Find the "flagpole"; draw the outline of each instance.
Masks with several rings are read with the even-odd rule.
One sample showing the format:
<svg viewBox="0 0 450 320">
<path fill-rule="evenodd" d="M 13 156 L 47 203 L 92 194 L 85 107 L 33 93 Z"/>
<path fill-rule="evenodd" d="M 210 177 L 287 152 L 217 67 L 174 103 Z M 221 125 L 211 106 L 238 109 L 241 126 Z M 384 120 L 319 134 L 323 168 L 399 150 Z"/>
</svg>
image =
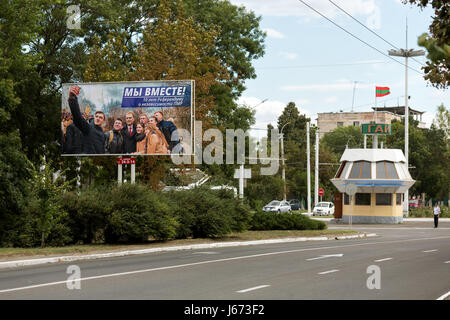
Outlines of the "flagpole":
<svg viewBox="0 0 450 320">
<path fill-rule="evenodd" d="M 375 134 L 373 134 L 372 137 L 372 147 L 373 149 L 377 149 L 378 145 L 378 136 Z M 376 91 L 375 97 L 375 101 L 374 116 L 374 121 L 376 125 L 377 119 L 377 93 Z"/>
</svg>

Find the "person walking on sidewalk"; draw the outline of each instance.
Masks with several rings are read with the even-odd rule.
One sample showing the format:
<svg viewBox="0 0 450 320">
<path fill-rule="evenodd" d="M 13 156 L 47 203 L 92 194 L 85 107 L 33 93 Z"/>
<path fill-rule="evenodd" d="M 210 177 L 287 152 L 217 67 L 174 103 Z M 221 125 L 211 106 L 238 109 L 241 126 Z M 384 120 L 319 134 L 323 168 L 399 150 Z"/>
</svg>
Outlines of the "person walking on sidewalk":
<svg viewBox="0 0 450 320">
<path fill-rule="evenodd" d="M 434 208 L 434 228 L 437 228 L 438 227 L 438 223 L 440 212 L 440 208 L 437 202 L 436 203 L 436 204 Z"/>
</svg>

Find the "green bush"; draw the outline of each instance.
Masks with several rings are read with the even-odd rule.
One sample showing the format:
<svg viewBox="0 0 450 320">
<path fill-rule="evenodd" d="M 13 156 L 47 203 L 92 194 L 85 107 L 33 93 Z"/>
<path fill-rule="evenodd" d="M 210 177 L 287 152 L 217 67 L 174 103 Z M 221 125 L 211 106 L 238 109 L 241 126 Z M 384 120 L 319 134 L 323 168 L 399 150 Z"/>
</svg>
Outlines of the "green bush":
<svg viewBox="0 0 450 320">
<path fill-rule="evenodd" d="M 409 212 L 409 216 L 412 217 L 428 217 L 433 218 L 434 214 L 433 208 L 426 207 L 423 207 L 419 208 L 411 208 Z M 440 206 L 441 212 L 440 217 L 443 218 L 450 218 L 450 212 L 449 207 L 445 206 Z"/>
<path fill-rule="evenodd" d="M 99 188 L 91 187 L 78 194 L 75 192 L 68 192 L 63 195 L 61 201 L 61 206 L 68 214 L 68 226 L 74 242 L 75 243 L 81 242 L 87 244 L 94 242 L 99 242 L 103 240 L 103 231 L 105 228 L 107 220 L 111 213 L 112 207 L 112 203 L 108 188 L 103 187 Z"/>
<path fill-rule="evenodd" d="M 108 217 L 105 230 L 105 241 L 109 243 L 126 242 L 146 242 L 150 236 L 158 240 L 163 240 L 175 237 L 178 223 L 176 219 L 170 215 L 169 209 L 165 197 L 158 193 L 153 192 L 148 186 L 136 184 L 125 184 L 121 186 L 112 188 L 110 195 L 112 206 L 112 214 Z"/>
<path fill-rule="evenodd" d="M 124 184 L 120 186 L 91 187 L 79 192 L 65 192 L 59 200 L 60 209 L 65 213 L 51 231 L 46 242 L 51 245 L 56 244 L 104 242 L 109 243 L 132 242 L 145 242 L 150 239 L 163 240 L 177 238 L 188 238 L 221 237 L 231 232 L 240 232 L 248 229 L 251 222 L 251 216 L 250 207 L 243 201 L 235 198 L 233 192 L 226 190 L 212 190 L 206 187 L 183 191 L 163 192 L 154 192 L 148 185 L 134 184 Z M 27 231 L 21 233 L 20 243 L 29 246 L 39 245 L 39 233 L 35 233 L 37 222 L 31 219 L 22 227 Z M 30 216 L 33 216 L 30 208 Z"/>
<path fill-rule="evenodd" d="M 260 230 L 258 231 L 267 230 L 321 230 L 326 229 L 326 224 L 321 221 L 313 220 L 303 214 L 281 213 L 266 212 L 258 211 L 253 217 L 251 225 L 251 230 Z"/>
<path fill-rule="evenodd" d="M 199 238 L 210 237 L 212 238 L 221 237 L 231 232 L 240 232 L 247 229 L 251 218 L 250 208 L 240 200 L 235 198 L 232 192 L 227 190 L 213 190 L 205 187 L 191 190 L 171 192 L 166 195 L 171 203 L 171 210 L 178 220 L 179 224 L 176 235 L 177 238 L 184 238 L 188 237 Z"/>
</svg>

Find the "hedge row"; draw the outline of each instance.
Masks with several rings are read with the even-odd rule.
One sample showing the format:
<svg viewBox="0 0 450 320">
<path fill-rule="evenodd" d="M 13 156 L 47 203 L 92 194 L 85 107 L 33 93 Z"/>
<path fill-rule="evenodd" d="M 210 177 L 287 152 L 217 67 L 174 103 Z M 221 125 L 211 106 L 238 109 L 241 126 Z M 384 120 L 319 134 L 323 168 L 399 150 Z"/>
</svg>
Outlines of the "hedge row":
<svg viewBox="0 0 450 320">
<path fill-rule="evenodd" d="M 120 187 L 116 186 L 109 189 L 90 189 L 78 194 L 71 192 L 65 194 L 61 200 L 63 208 L 68 212 L 72 242 L 79 243 L 104 242 L 108 243 L 131 242 L 144 242 L 151 238 L 158 240 L 205 237 L 221 237 L 231 232 L 240 232 L 248 229 L 251 218 L 250 208 L 234 197 L 232 192 L 225 190 L 212 190 L 204 188 L 184 191 L 175 191 L 166 193 L 151 191 L 148 186 L 124 184 Z"/>
<path fill-rule="evenodd" d="M 262 211 L 254 214 L 252 219 L 252 223 L 251 230 L 322 230 L 326 228 L 326 225 L 323 221 L 313 220 L 306 216 L 302 214 L 298 213 L 282 213 L 262 212 Z"/>
<path fill-rule="evenodd" d="M 421 207 L 423 208 L 410 208 L 409 212 L 409 216 L 412 217 L 433 217 L 434 213 L 433 208 Z M 449 207 L 445 206 L 440 206 L 441 212 L 440 217 L 443 218 L 450 218 L 450 211 Z"/>
<path fill-rule="evenodd" d="M 193 190 L 165 192 L 154 192 L 147 185 L 123 184 L 122 186 L 92 187 L 79 192 L 66 192 L 53 204 L 59 208 L 49 219 L 53 221 L 45 241 L 48 246 L 62 246 L 71 244 L 110 243 L 142 243 L 152 239 L 159 240 L 191 238 L 213 238 L 222 237 L 232 232 L 241 232 L 247 230 L 287 230 L 324 229 L 326 225 L 300 214 L 280 214 L 259 212 L 253 213 L 246 202 L 235 198 L 233 193 L 227 190 L 212 190 L 208 188 L 200 188 Z M 41 244 L 41 234 L 39 225 L 41 208 L 31 202 L 23 216 L 18 217 L 16 229 L 10 231 L 2 245 L 25 247 L 35 247 Z"/>
</svg>

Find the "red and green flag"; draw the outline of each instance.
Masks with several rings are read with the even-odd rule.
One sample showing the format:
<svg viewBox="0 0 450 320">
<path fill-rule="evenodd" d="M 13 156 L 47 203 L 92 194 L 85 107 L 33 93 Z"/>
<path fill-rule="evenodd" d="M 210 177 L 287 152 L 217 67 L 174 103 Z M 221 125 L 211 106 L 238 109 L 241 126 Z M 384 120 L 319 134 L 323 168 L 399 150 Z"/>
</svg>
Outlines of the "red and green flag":
<svg viewBox="0 0 450 320">
<path fill-rule="evenodd" d="M 376 97 L 382 97 L 387 95 L 390 94 L 390 88 L 388 87 L 378 87 L 377 85 L 376 90 Z"/>
</svg>

